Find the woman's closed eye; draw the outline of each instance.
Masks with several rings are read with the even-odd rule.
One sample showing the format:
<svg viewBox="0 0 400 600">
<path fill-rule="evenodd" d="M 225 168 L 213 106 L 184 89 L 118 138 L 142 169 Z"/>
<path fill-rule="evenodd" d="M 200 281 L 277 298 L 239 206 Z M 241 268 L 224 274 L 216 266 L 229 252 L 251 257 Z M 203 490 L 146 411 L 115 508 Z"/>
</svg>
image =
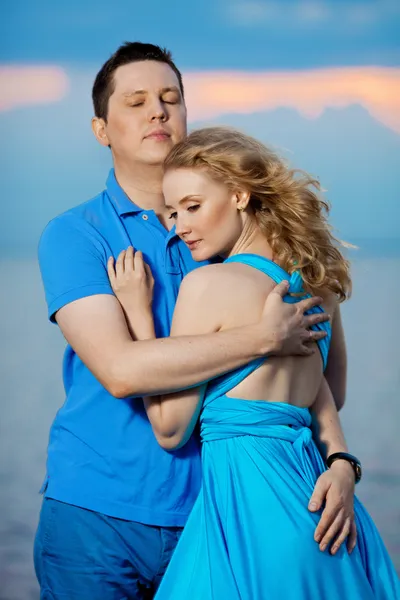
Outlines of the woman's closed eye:
<svg viewBox="0 0 400 600">
<path fill-rule="evenodd" d="M 187 211 L 190 212 L 195 212 L 200 208 L 200 204 L 196 204 L 186 208 Z M 177 212 L 172 212 L 171 214 L 170 212 L 169 218 L 175 220 L 177 219 Z"/>
</svg>

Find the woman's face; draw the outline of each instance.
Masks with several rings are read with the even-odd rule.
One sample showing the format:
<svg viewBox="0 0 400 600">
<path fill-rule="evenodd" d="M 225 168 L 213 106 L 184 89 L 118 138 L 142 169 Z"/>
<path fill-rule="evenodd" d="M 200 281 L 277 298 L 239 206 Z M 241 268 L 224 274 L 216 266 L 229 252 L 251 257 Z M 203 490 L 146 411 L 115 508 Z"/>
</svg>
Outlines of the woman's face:
<svg viewBox="0 0 400 600">
<path fill-rule="evenodd" d="M 224 257 L 228 256 L 241 235 L 243 227 L 241 216 L 238 206 L 241 202 L 238 194 L 231 191 L 228 186 L 211 178 L 205 169 L 188 169 L 180 168 L 167 171 L 163 181 L 163 190 L 166 206 L 170 211 L 170 215 L 176 226 L 176 233 L 188 246 L 195 261 L 202 261 L 218 255 Z"/>
</svg>

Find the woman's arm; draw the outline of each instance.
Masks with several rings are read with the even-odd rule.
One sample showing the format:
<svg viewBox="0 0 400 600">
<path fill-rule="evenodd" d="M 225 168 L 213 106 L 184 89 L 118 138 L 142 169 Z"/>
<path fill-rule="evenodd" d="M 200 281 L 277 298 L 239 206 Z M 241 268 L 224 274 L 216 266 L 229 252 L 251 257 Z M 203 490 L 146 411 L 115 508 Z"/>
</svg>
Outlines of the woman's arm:
<svg viewBox="0 0 400 600">
<path fill-rule="evenodd" d="M 154 282 L 150 269 L 143 260 L 142 252 L 132 253 L 134 249 L 130 248 L 120 254 L 114 268 L 112 258 L 109 262 L 108 271 L 111 285 L 123 309 L 133 340 L 156 339 L 152 309 L 152 299 Z M 179 392 L 143 398 L 146 411 L 158 443 L 167 450 L 172 450 L 184 445 L 191 436 L 199 415 L 206 385 L 201 385 Z M 204 271 L 197 272 L 195 277 L 187 277 L 182 283 L 175 308 L 171 330 L 171 336 L 190 335 L 198 335 L 216 332 L 219 328 L 212 311 L 208 307 L 213 305 L 209 297 L 209 283 Z"/>
<path fill-rule="evenodd" d="M 325 460 L 331 454 L 338 452 L 348 452 L 347 447 L 333 395 L 325 377 L 323 377 L 319 391 L 316 399 L 310 410 L 312 418 L 312 427 L 314 439 L 318 446 L 322 456 Z"/>
<path fill-rule="evenodd" d="M 148 397 L 144 397 L 144 402 L 145 408 L 156 438 L 160 446 L 169 451 L 178 449 L 187 443 L 194 429 L 198 419 L 202 405 L 206 384 L 195 388 L 167 395 Z"/>
<path fill-rule="evenodd" d="M 340 307 L 336 306 L 332 321 L 332 335 L 328 358 L 328 362 L 325 372 L 325 377 L 332 393 L 337 410 L 341 409 L 345 402 L 347 375 L 347 356 L 345 339 L 341 316 Z"/>
<path fill-rule="evenodd" d="M 314 512 L 319 510 L 325 504 L 323 512 L 314 536 L 322 551 L 331 543 L 331 553 L 335 554 L 343 542 L 348 538 L 347 546 L 350 552 L 355 548 L 357 534 L 354 519 L 354 495 L 355 475 L 352 467 L 347 461 L 337 460 L 331 465 L 330 469 L 323 473 L 317 481 L 309 505 L 309 509 Z M 314 439 L 318 446 L 324 461 L 330 455 L 337 452 L 347 452 L 347 446 L 337 410 L 343 405 L 345 396 L 347 368 L 346 351 L 339 307 L 337 307 L 333 318 L 331 348 L 328 357 L 328 364 L 316 399 L 311 408 L 312 424 Z M 326 380 L 329 373 L 330 381 Z"/>
<path fill-rule="evenodd" d="M 182 446 L 188 441 L 196 424 L 201 408 L 206 387 L 206 383 L 202 385 L 166 395 L 148 397 L 144 397 L 144 404 L 158 443 L 165 449 L 172 450 Z M 188 277 L 182 283 L 175 308 L 171 330 L 171 336 L 190 335 L 199 335 L 218 331 L 220 326 L 212 297 L 216 287 L 212 286 L 205 270 L 198 270 L 195 277 Z"/>
</svg>

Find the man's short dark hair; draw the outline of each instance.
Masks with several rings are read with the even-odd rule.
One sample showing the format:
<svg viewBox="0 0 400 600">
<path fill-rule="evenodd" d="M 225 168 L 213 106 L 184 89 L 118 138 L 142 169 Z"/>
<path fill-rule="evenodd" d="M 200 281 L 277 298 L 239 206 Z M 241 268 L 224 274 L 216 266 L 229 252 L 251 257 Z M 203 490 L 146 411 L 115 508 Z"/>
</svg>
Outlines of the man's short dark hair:
<svg viewBox="0 0 400 600">
<path fill-rule="evenodd" d="M 164 63 L 170 66 L 177 76 L 182 96 L 184 95 L 182 76 L 172 59 L 171 51 L 152 44 L 137 42 L 124 42 L 116 51 L 104 64 L 98 73 L 93 84 L 92 95 L 95 116 L 107 120 L 109 99 L 115 89 L 114 74 L 118 67 L 131 63 L 142 61 L 155 61 Z"/>
</svg>

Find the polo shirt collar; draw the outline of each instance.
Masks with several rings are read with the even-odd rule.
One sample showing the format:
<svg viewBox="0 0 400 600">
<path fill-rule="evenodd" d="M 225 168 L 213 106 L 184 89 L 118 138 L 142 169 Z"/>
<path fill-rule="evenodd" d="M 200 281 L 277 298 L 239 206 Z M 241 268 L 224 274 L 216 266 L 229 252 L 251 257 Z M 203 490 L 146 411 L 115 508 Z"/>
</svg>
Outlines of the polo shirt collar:
<svg viewBox="0 0 400 600">
<path fill-rule="evenodd" d="M 114 169 L 111 169 L 106 182 L 107 193 L 111 200 L 114 204 L 120 216 L 133 213 L 144 212 L 150 213 L 154 211 L 146 211 L 135 204 L 130 200 L 119 184 L 115 176 Z M 175 224 L 172 229 L 167 233 L 165 242 L 167 247 L 172 240 L 178 239 L 175 229 Z"/>
<path fill-rule="evenodd" d="M 117 211 L 120 216 L 130 213 L 134 213 L 142 211 L 143 209 L 139 207 L 130 200 L 119 184 L 116 178 L 115 174 L 114 169 L 111 169 L 106 182 L 106 186 L 107 192 L 110 198 L 114 203 L 116 207 Z"/>
</svg>

